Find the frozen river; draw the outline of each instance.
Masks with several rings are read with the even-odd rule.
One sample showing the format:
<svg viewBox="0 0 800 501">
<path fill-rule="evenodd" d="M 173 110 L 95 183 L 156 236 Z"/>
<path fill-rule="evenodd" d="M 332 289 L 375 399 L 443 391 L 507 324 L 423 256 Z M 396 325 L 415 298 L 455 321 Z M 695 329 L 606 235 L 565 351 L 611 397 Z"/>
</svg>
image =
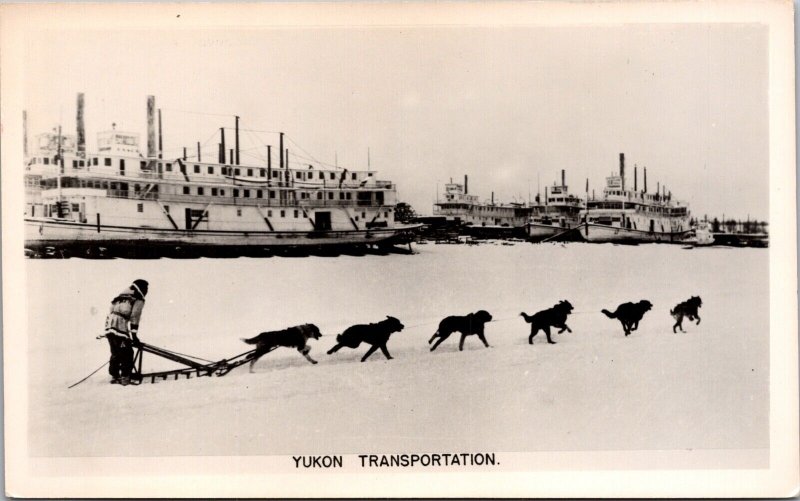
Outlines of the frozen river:
<svg viewBox="0 0 800 501">
<path fill-rule="evenodd" d="M 768 249 L 688 248 L 666 245 L 623 246 L 579 244 L 488 244 L 476 246 L 416 245 L 416 255 L 170 260 L 28 260 L 29 446 L 33 456 L 266 455 L 448 450 L 535 451 L 608 450 L 763 449 L 768 447 L 769 322 Z M 66 389 L 107 360 L 107 341 L 98 340 L 110 300 L 135 278 L 146 278 L 151 284 L 139 335 L 144 342 L 216 361 L 247 350 L 239 338 L 306 322 L 316 323 L 325 336 L 311 343 L 311 355 L 321 363 L 312 366 L 294 350 L 281 349 L 261 359 L 251 375 L 244 366 L 223 377 L 123 387 L 108 384 L 105 369 L 74 389 Z M 358 363 L 367 346 L 326 356 L 338 333 L 351 324 L 376 322 L 390 314 L 407 326 L 390 340 L 391 362 L 377 352 L 365 363 Z M 454 335 L 432 354 L 426 345 L 441 317 L 488 309 L 497 320 L 487 325 L 488 350 L 472 335 L 462 353 Z M 574 333 L 555 335 L 556 345 L 548 345 L 541 334 L 528 346 L 529 326 L 519 317 L 551 306 L 566 298 L 576 307 L 568 322 Z M 644 298 L 655 305 L 628 339 L 617 321 L 606 318 L 599 310 Z M 700 326 L 684 321 L 685 334 L 673 334 L 670 308 L 694 295 L 703 297 Z"/>
</svg>

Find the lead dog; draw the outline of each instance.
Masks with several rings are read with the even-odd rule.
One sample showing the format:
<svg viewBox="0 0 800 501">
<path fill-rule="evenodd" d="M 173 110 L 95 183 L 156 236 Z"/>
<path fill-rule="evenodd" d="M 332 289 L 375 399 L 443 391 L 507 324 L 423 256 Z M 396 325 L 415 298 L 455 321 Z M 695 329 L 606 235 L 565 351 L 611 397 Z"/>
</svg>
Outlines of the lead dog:
<svg viewBox="0 0 800 501">
<path fill-rule="evenodd" d="M 458 350 L 463 351 L 464 339 L 469 335 L 476 334 L 488 349 L 489 345 L 485 337 L 484 332 L 485 323 L 492 321 L 492 315 L 483 309 L 477 312 L 471 313 L 465 316 L 449 316 L 443 319 L 440 323 L 438 329 L 430 339 L 429 344 L 437 340 L 429 350 L 433 351 L 454 332 L 461 332 L 461 337 Z"/>
<path fill-rule="evenodd" d="M 670 314 L 677 320 L 673 328 L 673 332 L 676 333 L 676 328 L 680 328 L 681 332 L 685 332 L 682 327 L 682 322 L 685 315 L 690 321 L 697 320 L 696 324 L 699 325 L 701 320 L 698 313 L 698 309 L 703 305 L 700 296 L 694 296 L 689 299 L 679 304 L 672 310 L 670 310 Z"/>
<path fill-rule="evenodd" d="M 379 347 L 388 361 L 393 358 L 389 353 L 386 345 L 392 333 L 402 331 L 404 326 L 399 320 L 388 315 L 385 320 L 377 323 L 362 325 L 356 325 L 349 327 L 337 336 L 337 344 L 327 352 L 329 356 L 343 347 L 356 348 L 363 342 L 372 345 L 361 359 L 362 363 L 377 350 Z"/>
<path fill-rule="evenodd" d="M 642 300 L 637 303 L 623 303 L 612 313 L 604 309 L 600 311 L 610 318 L 615 318 L 620 320 L 626 336 L 630 335 L 632 331 L 637 330 L 639 324 L 645 313 L 652 308 L 652 304 L 647 300 Z"/>
<path fill-rule="evenodd" d="M 531 333 L 529 337 L 529 344 L 533 344 L 533 338 L 537 335 L 539 330 L 543 330 L 546 335 L 548 343 L 555 344 L 550 335 L 550 326 L 560 328 L 558 334 L 562 334 L 565 330 L 571 333 L 571 329 L 565 323 L 568 315 L 572 312 L 573 306 L 567 300 L 562 300 L 551 308 L 538 312 L 532 316 L 530 316 L 523 312 L 520 314 L 526 322 L 531 324 Z"/>
<path fill-rule="evenodd" d="M 248 339 L 241 338 L 246 344 L 256 344 L 256 351 L 250 363 L 249 369 L 252 374 L 255 362 L 262 356 L 278 347 L 291 347 L 295 348 L 312 364 L 318 363 L 309 356 L 310 348 L 307 344 L 309 339 L 320 339 L 321 333 L 317 326 L 313 324 L 304 324 L 292 327 L 283 330 L 263 332 L 256 336 Z"/>
</svg>

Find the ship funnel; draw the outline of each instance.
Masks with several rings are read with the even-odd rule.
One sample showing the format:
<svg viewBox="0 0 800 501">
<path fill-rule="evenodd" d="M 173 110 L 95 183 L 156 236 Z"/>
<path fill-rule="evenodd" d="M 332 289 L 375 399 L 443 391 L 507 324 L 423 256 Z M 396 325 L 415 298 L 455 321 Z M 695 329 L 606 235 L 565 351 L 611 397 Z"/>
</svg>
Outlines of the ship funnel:
<svg viewBox="0 0 800 501">
<path fill-rule="evenodd" d="M 634 170 L 634 192 L 638 192 L 638 168 L 636 164 L 635 163 Z"/>
<path fill-rule="evenodd" d="M 77 128 L 77 153 L 78 157 L 83 158 L 85 157 L 86 146 L 84 120 L 84 93 L 77 93 L 77 100 L 76 122 Z"/>
<path fill-rule="evenodd" d="M 646 193 L 647 193 L 647 184 L 646 167 L 644 167 L 643 170 L 644 171 L 643 176 L 643 192 Z"/>
<path fill-rule="evenodd" d="M 147 98 L 147 154 L 148 158 L 154 158 L 156 155 L 156 143 L 155 120 L 155 97 L 150 94 Z"/>
<path fill-rule="evenodd" d="M 621 187 L 624 192 L 625 188 L 625 160 L 624 153 L 620 153 L 619 155 L 620 167 L 619 174 L 621 178 Z"/>
<path fill-rule="evenodd" d="M 565 188 L 565 171 L 566 170 L 562 169 L 561 174 L 561 184 L 562 188 Z"/>
<path fill-rule="evenodd" d="M 221 137 L 219 149 L 219 156 L 218 161 L 221 165 L 226 163 L 225 139 L 224 128 L 220 128 L 220 133 Z"/>
<path fill-rule="evenodd" d="M 464 193 L 465 195 L 468 194 L 468 177 L 465 173 L 464 180 Z"/>
</svg>

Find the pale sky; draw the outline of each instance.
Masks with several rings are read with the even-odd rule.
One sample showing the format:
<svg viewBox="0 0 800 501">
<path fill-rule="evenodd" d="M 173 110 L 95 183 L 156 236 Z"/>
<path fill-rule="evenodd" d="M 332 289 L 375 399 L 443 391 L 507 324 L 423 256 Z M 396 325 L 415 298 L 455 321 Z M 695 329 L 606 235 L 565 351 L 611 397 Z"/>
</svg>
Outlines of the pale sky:
<svg viewBox="0 0 800 501">
<path fill-rule="evenodd" d="M 411 203 L 419 213 L 430 213 L 437 185 L 469 175 L 470 192 L 488 200 L 523 201 L 558 178 L 563 167 L 573 192 L 583 195 L 586 180 L 599 195 L 609 174 L 618 170 L 618 154 L 624 151 L 631 185 L 634 164 L 648 167 L 648 188 L 664 183 L 676 198 L 687 202 L 694 215 L 768 218 L 768 172 L 767 31 L 762 25 L 640 24 L 597 27 L 406 27 L 156 31 L 49 31 L 27 40 L 26 104 L 30 137 L 62 123 L 67 133 L 74 133 L 76 93 L 85 92 L 88 149 L 95 149 L 96 133 L 116 123 L 118 129 L 139 132 L 146 150 L 146 95 L 153 94 L 163 114 L 166 157 L 177 157 L 185 145 L 193 155 L 196 141 L 207 142 L 204 159 L 214 158 L 219 126 L 233 127 L 233 114 L 240 115 L 242 128 L 287 132 L 291 152 L 350 168 L 366 168 L 368 147 L 379 178 L 397 182 L 399 199 Z M 242 135 L 243 161 L 262 166 L 266 140 L 277 145 L 277 135 Z M 226 132 L 227 145 L 232 146 L 232 132 Z"/>
</svg>

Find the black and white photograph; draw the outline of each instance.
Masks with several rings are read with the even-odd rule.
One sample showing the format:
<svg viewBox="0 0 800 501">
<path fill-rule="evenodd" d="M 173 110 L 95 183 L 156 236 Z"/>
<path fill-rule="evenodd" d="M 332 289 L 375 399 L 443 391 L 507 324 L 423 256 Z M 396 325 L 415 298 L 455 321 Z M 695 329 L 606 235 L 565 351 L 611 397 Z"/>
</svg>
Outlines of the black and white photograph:
<svg viewBox="0 0 800 501">
<path fill-rule="evenodd" d="M 798 495 L 797 318 L 793 3 L 783 0 L 725 2 L 412 2 L 212 4 L 33 4 L 0 6 L 4 343 L 6 495 L 29 497 L 775 497 Z"/>
</svg>

